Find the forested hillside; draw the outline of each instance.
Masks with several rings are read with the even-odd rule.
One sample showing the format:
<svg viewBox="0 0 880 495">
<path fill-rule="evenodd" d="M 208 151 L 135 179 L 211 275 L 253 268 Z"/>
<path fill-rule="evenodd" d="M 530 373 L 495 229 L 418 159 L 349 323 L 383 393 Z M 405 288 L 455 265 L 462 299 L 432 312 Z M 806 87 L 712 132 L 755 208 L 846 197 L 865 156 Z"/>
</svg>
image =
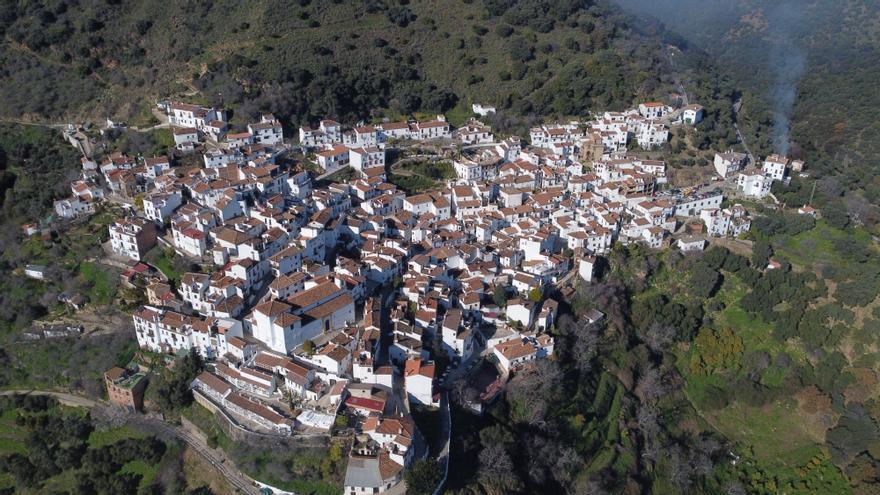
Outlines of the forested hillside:
<svg viewBox="0 0 880 495">
<path fill-rule="evenodd" d="M 6 103 L 0 111 L 7 118 L 51 119 L 122 118 L 136 123 L 150 118 L 147 107 L 159 97 L 172 96 L 226 105 L 243 117 L 266 109 L 293 123 L 329 116 L 348 121 L 385 109 L 398 113 L 447 111 L 460 102 L 486 102 L 524 114 L 576 114 L 598 107 L 619 107 L 632 101 L 662 95 L 670 82 L 658 40 L 637 33 L 612 7 L 592 1 L 482 1 L 418 2 L 372 0 L 364 2 L 286 2 L 267 0 L 243 3 L 199 1 L 178 3 L 86 0 L 81 2 L 50 0 L 24 3 L 3 0 L 0 10 L 0 95 Z"/>
<path fill-rule="evenodd" d="M 880 203 L 880 120 L 876 115 L 880 97 L 877 85 L 880 75 L 880 5 L 872 0 L 820 0 L 798 1 L 744 0 L 615 0 L 629 11 L 656 17 L 670 30 L 681 36 L 681 42 L 706 51 L 715 59 L 717 67 L 736 81 L 738 87 L 745 92 L 740 122 L 752 151 L 760 155 L 784 150 L 774 145 L 774 138 L 785 135 L 785 123 L 774 118 L 774 113 L 783 112 L 790 120 L 791 154 L 805 159 L 818 182 L 818 198 L 846 211 L 853 219 L 871 226 L 877 223 L 878 211 L 867 205 Z M 847 194 L 852 190 L 864 190 L 856 194 Z"/>
</svg>

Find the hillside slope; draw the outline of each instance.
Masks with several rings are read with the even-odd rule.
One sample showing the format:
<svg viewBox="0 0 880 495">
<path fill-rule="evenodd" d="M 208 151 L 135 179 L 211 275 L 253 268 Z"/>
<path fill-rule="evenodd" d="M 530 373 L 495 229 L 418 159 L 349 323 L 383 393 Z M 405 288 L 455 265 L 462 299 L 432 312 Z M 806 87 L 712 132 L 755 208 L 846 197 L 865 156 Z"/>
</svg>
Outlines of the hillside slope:
<svg viewBox="0 0 880 495">
<path fill-rule="evenodd" d="M 786 151 L 787 143 L 774 142 L 774 135 L 780 140 L 786 135 L 785 123 L 773 117 L 776 112 L 791 118 L 792 153 L 805 157 L 823 175 L 834 174 L 846 186 L 854 185 L 878 187 L 872 181 L 880 165 L 880 124 L 875 111 L 880 100 L 876 86 L 880 73 L 880 4 L 869 0 L 817 0 L 799 1 L 743 0 L 614 0 L 628 10 L 655 17 L 682 36 L 684 42 L 705 50 L 717 59 L 717 65 L 757 98 L 746 99 L 743 108 L 744 125 L 750 130 L 749 144 L 761 152 Z M 879 196 L 872 190 L 868 197 L 875 203 Z"/>
<path fill-rule="evenodd" d="M 85 0 L 74 5 L 59 1 L 20 2 L 1 0 L 0 7 L 0 95 L 6 103 L 0 111 L 2 118 L 48 120 L 116 117 L 137 123 L 151 119 L 147 106 L 160 97 L 172 96 L 223 104 L 246 116 L 267 109 L 295 123 L 326 116 L 346 120 L 367 117 L 377 108 L 399 113 L 450 110 L 456 103 L 487 102 L 523 113 L 579 114 L 589 108 L 616 106 L 659 95 L 671 87 L 658 38 L 635 32 L 614 8 L 589 1 L 525 1 L 311 2 L 304 0 L 294 4 L 271 0 L 248 2 L 182 2 Z"/>
</svg>

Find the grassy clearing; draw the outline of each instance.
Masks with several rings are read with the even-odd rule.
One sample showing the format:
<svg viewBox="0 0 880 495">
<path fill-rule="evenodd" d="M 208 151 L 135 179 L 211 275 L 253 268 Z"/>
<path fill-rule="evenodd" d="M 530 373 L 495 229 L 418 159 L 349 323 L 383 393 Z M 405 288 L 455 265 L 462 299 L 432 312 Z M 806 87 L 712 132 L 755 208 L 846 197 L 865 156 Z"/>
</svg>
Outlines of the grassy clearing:
<svg viewBox="0 0 880 495">
<path fill-rule="evenodd" d="M 389 181 L 408 193 L 416 193 L 423 192 L 441 187 L 445 181 L 456 177 L 455 171 L 451 162 L 443 161 L 435 162 L 421 161 L 419 162 L 406 162 L 395 167 L 399 173 L 391 173 L 389 177 Z"/>
<path fill-rule="evenodd" d="M 423 192 L 433 189 L 437 186 L 436 182 L 421 176 L 407 176 L 395 174 L 391 174 L 388 181 L 392 183 L 409 194 Z"/>
<path fill-rule="evenodd" d="M 184 274 L 175 267 L 175 261 L 173 251 L 162 249 L 159 245 L 147 253 L 144 259 L 153 265 L 158 269 L 171 281 L 177 283 Z"/>
<path fill-rule="evenodd" d="M 775 236 L 772 241 L 778 256 L 794 264 L 813 269 L 823 265 L 839 266 L 848 262 L 839 255 L 834 241 L 867 244 L 871 243 L 871 234 L 865 229 L 857 229 L 846 231 L 831 227 L 824 220 L 819 220 L 814 228 L 794 236 Z"/>
<path fill-rule="evenodd" d="M 16 410 L 5 410 L 0 417 L 0 455 L 4 455 L 14 453 L 18 453 L 23 454 L 27 452 L 26 446 L 24 444 L 24 431 L 14 423 L 17 416 Z"/>
<path fill-rule="evenodd" d="M 91 433 L 88 440 L 89 446 L 97 448 L 112 444 L 120 440 L 128 438 L 144 438 L 146 435 L 142 432 L 127 426 L 117 428 L 113 428 L 101 431 L 96 430 Z"/>
<path fill-rule="evenodd" d="M 342 183 L 346 183 L 358 177 L 357 171 L 351 167 L 345 167 L 339 170 L 328 176 L 324 180 L 329 183 L 338 182 Z"/>
<path fill-rule="evenodd" d="M 80 276 L 86 281 L 89 287 L 87 292 L 90 302 L 97 305 L 109 305 L 113 300 L 116 294 L 116 281 L 112 273 L 101 268 L 96 263 L 90 262 L 84 262 L 80 264 L 79 271 Z"/>
<path fill-rule="evenodd" d="M 194 402 L 191 406 L 185 410 L 181 411 L 181 415 L 190 421 L 200 429 L 208 437 L 209 445 L 216 441 L 216 445 L 224 450 L 230 449 L 233 445 L 233 440 L 228 437 L 218 425 L 215 415 L 198 403 Z"/>
<path fill-rule="evenodd" d="M 126 473 L 139 474 L 141 477 L 140 486 L 143 487 L 151 484 L 156 477 L 159 468 L 159 464 L 152 465 L 140 460 L 135 460 L 126 464 L 121 468 L 121 472 Z"/>
</svg>

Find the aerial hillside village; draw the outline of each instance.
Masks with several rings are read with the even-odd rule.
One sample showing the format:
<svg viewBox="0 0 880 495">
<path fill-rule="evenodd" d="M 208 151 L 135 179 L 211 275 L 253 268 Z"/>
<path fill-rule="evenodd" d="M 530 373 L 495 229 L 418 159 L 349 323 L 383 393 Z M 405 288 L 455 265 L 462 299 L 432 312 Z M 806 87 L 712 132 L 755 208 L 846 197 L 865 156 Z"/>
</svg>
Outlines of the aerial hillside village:
<svg viewBox="0 0 880 495">
<path fill-rule="evenodd" d="M 678 108 L 652 101 L 624 111 L 595 113 L 590 120 L 548 123 L 530 129 L 527 139 L 495 136 L 489 126 L 475 119 L 456 129 L 441 114 L 430 120 L 348 125 L 327 119 L 300 127 L 295 140 L 285 135 L 283 124 L 269 113 L 235 133 L 224 110 L 177 102 L 163 104 L 177 152 L 200 156 L 201 166 L 182 170 L 168 156 L 134 157 L 115 152 L 99 163 L 84 156 L 81 177 L 70 184 L 71 196 L 55 203 L 57 216 L 70 219 L 93 214 L 102 201 L 125 205 L 126 214 L 109 227 L 111 255 L 129 266 L 126 277 L 144 277 L 148 302 L 131 315 L 140 348 L 176 356 L 194 349 L 213 365 L 191 383 L 196 401 L 248 430 L 274 435 L 330 434 L 339 415 L 350 417 L 357 436 L 350 452 L 344 491 L 347 495 L 398 491 L 405 469 L 428 452 L 411 412 L 414 408 L 446 407 L 453 380 L 471 389 L 463 400 L 475 412 L 499 395 L 510 375 L 554 354 L 554 330 L 564 289 L 580 280 L 588 284 L 596 273 L 597 261 L 617 244 L 641 243 L 650 249 L 702 250 L 714 238 L 734 237 L 750 229 L 750 214 L 745 206 L 725 200 L 722 184 L 738 197 L 761 200 L 770 195 L 771 184 L 803 171 L 804 163 L 773 154 L 758 167 L 747 154 L 719 150 L 713 162 L 718 179 L 685 192 L 670 187 L 665 161 L 643 158 L 631 149 L 655 150 L 667 144 L 671 127 L 699 125 L 705 112 L 698 104 Z M 388 181 L 387 151 L 428 144 L 447 151 L 456 177 L 427 192 L 409 194 Z M 203 270 L 183 274 L 177 284 L 153 275 L 144 255 L 154 248 L 170 249 Z M 113 369 L 106 377 L 112 400 L 139 409 L 143 405 L 143 383 L 135 370 Z M 294 151 L 312 159 L 314 170 L 280 160 Z M 474 115 L 489 115 L 495 108 L 474 104 Z M 333 181 L 342 170 L 354 171 L 352 180 Z M 477 373 L 489 373 L 490 380 L 470 380 Z"/>
</svg>

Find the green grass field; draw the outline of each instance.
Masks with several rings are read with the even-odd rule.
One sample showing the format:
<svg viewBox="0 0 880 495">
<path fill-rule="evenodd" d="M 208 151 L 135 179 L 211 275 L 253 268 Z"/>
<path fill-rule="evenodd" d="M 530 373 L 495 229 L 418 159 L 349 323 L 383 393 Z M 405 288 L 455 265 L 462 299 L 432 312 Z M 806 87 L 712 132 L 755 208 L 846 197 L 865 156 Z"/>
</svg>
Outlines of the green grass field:
<svg viewBox="0 0 880 495">
<path fill-rule="evenodd" d="M 799 266 L 814 269 L 822 265 L 838 266 L 844 262 L 834 245 L 835 241 L 861 244 L 866 245 L 872 243 L 870 233 L 865 229 L 857 229 L 850 231 L 844 231 L 829 226 L 826 222 L 818 220 L 815 228 L 794 236 L 777 236 L 772 239 L 773 245 L 779 256 L 792 263 Z"/>
<path fill-rule="evenodd" d="M 116 294 L 116 282 L 113 278 L 114 274 L 99 267 L 96 263 L 90 262 L 82 262 L 79 268 L 79 275 L 90 285 L 87 293 L 90 303 L 97 305 L 109 305 L 113 300 Z"/>
</svg>

